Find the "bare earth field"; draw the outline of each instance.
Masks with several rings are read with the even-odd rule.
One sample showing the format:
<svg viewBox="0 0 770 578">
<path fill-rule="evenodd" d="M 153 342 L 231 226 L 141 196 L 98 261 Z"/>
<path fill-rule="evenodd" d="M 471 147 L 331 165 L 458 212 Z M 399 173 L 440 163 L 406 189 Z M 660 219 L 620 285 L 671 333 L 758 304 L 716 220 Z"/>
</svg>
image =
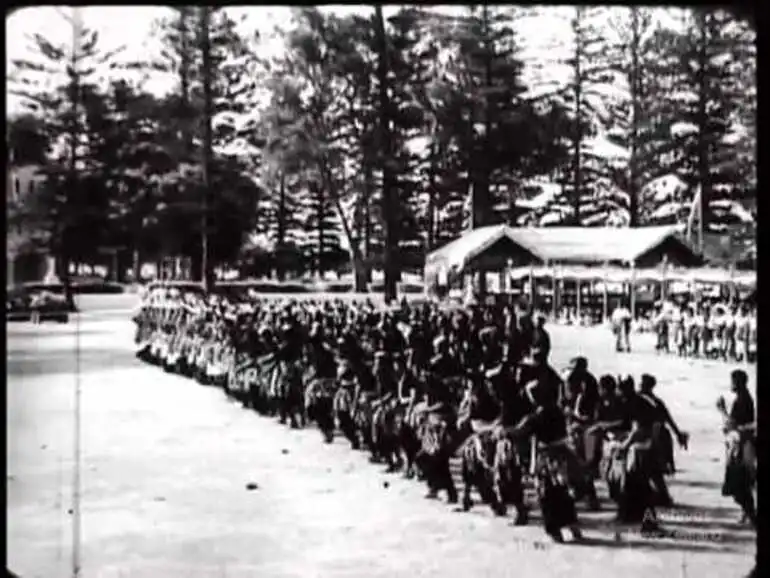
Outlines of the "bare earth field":
<svg viewBox="0 0 770 578">
<path fill-rule="evenodd" d="M 610 523 L 614 511 L 605 499 L 602 513 L 581 512 L 587 539 L 585 545 L 555 545 L 546 540 L 536 511 L 532 526 L 518 529 L 481 506 L 464 515 L 441 503 L 423 499 L 425 487 L 374 467 L 340 440 L 327 447 L 316 430 L 292 431 L 227 401 L 221 392 L 145 366 L 133 359 L 130 322 L 92 313 L 69 325 L 8 325 L 7 443 L 8 567 L 23 578 L 72 576 L 72 488 L 75 384 L 82 387 L 82 575 L 86 578 L 131 577 L 381 578 L 416 577 L 580 577 L 740 578 L 754 565 L 755 533 L 738 524 L 739 509 L 720 495 L 722 449 L 715 399 L 727 387 L 730 365 L 654 356 L 650 337 L 644 337 L 633 354 L 615 355 L 608 331 L 552 327 L 556 367 L 580 352 L 588 356 L 595 372 L 655 373 L 659 378 L 659 392 L 691 439 L 690 451 L 677 454 L 680 471 L 670 484 L 679 508 L 662 514 L 665 526 L 678 532 L 675 539 L 645 539 L 628 530 L 620 532 Z M 258 485 L 252 492 L 245 488 L 250 481 Z"/>
</svg>

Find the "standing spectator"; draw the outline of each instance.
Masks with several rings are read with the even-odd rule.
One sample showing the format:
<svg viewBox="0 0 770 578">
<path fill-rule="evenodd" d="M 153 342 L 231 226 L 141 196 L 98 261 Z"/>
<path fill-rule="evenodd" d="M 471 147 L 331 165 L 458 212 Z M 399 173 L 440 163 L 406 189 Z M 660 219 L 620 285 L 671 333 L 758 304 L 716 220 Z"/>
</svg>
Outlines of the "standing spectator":
<svg viewBox="0 0 770 578">
<path fill-rule="evenodd" d="M 47 291 L 41 290 L 31 295 L 30 300 L 30 319 L 33 324 L 40 324 L 41 312 L 46 306 L 50 299 L 50 295 Z"/>
<path fill-rule="evenodd" d="M 616 351 L 621 352 L 626 351 L 631 352 L 630 337 L 632 315 L 625 301 L 623 301 L 613 312 L 611 318 L 612 328 L 616 338 Z"/>
<path fill-rule="evenodd" d="M 755 502 L 753 494 L 756 480 L 755 413 L 754 403 L 748 388 L 748 377 L 745 371 L 738 369 L 731 373 L 731 398 L 728 404 L 724 397 L 718 398 L 717 407 L 723 419 L 723 431 L 725 435 L 726 463 L 722 495 L 728 497 L 732 497 L 742 510 L 744 518 L 756 528 L 757 518 Z"/>
<path fill-rule="evenodd" d="M 546 316 L 543 312 L 537 312 L 535 319 L 535 326 L 532 338 L 532 350 L 540 350 L 546 357 L 550 354 L 551 346 L 551 340 L 548 332 L 545 328 Z"/>
</svg>

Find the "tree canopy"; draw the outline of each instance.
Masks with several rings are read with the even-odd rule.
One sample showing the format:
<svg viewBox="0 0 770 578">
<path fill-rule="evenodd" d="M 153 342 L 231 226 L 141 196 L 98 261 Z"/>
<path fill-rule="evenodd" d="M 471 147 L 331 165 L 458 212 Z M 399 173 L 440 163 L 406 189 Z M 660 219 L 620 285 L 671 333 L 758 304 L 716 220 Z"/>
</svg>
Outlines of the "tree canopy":
<svg viewBox="0 0 770 578">
<path fill-rule="evenodd" d="M 46 233 L 40 241 L 67 259 L 83 259 L 99 245 L 128 247 L 148 258 L 169 254 L 189 255 L 200 274 L 203 230 L 208 233 L 207 267 L 255 258 L 278 275 L 327 272 L 351 267 L 362 284 L 373 268 L 384 268 L 392 285 L 400 270 L 420 269 L 426 252 L 460 235 L 466 227 L 505 222 L 514 225 L 638 226 L 689 221 L 695 206 L 707 233 L 753 220 L 742 204 L 756 195 L 756 36 L 751 23 L 723 9 L 501 7 L 468 5 L 447 11 L 411 6 L 388 9 L 367 5 L 345 15 L 324 7 L 300 7 L 271 34 L 251 34 L 223 8 L 166 7 L 155 28 L 163 50 L 155 59 L 129 63 L 101 50 L 98 34 L 72 19 L 73 43 L 62 47 L 39 35 L 32 37 L 34 58 L 14 61 L 8 89 L 23 97 L 28 111 L 9 122 L 8 139 L 17 164 L 40 164 L 49 184 L 14 210 L 15 219 Z M 142 79 L 161 73 L 176 80 L 165 96 L 150 93 Z M 560 23 L 565 34 L 531 34 L 544 21 Z M 104 69 L 112 70 L 109 83 L 98 79 Z"/>
</svg>

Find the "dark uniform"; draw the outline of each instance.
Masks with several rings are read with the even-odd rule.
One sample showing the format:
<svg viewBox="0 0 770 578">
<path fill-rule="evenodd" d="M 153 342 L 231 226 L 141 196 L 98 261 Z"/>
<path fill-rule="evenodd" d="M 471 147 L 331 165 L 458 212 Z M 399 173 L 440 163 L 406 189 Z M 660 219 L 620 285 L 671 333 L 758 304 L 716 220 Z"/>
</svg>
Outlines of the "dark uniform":
<svg viewBox="0 0 770 578">
<path fill-rule="evenodd" d="M 738 370 L 732 375 L 735 396 L 728 407 L 722 398 L 717 406 L 723 414 L 726 451 L 726 461 L 722 495 L 732 497 L 742 509 L 745 517 L 756 527 L 757 519 L 753 491 L 756 481 L 756 435 L 754 430 L 755 416 L 754 402 L 746 386 L 747 378 L 745 372 Z"/>
<path fill-rule="evenodd" d="M 373 378 L 375 386 L 375 391 L 376 397 L 381 398 L 388 394 L 395 395 L 398 388 L 394 371 L 392 358 L 388 352 L 384 351 L 379 351 L 375 353 L 375 361 L 373 369 Z"/>
<path fill-rule="evenodd" d="M 442 351 L 431 359 L 429 369 L 428 392 L 429 403 L 453 403 L 452 392 L 447 382 L 448 379 L 458 377 L 461 373 L 461 369 L 455 358 L 449 355 L 448 351 Z"/>
<path fill-rule="evenodd" d="M 652 522 L 655 518 L 655 509 L 656 497 L 650 483 L 651 475 L 657 466 L 654 462 L 654 456 L 651 448 L 652 440 L 652 430 L 658 420 L 659 413 L 656 408 L 636 395 L 627 400 L 629 413 L 633 428 L 634 443 L 627 446 L 632 453 L 625 458 L 625 474 L 619 496 L 617 518 L 621 523 L 629 523 Z"/>
<path fill-rule="evenodd" d="M 540 350 L 547 359 L 549 357 L 551 348 L 551 341 L 549 333 L 545 328 L 545 316 L 541 314 L 537 314 L 536 321 L 532 333 L 532 339 L 531 344 L 533 350 Z"/>
</svg>

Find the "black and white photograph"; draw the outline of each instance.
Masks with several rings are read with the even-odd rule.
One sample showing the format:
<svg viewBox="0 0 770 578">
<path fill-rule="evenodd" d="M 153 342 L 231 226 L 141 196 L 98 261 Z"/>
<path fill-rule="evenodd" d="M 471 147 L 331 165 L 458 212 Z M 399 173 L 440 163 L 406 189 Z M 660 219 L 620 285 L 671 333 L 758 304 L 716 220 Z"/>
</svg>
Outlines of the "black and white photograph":
<svg viewBox="0 0 770 578">
<path fill-rule="evenodd" d="M 354 5 L 302 6 L 42 6 L 11 9 L 6 14 L 6 372 L 7 573 L 20 578 L 577 578 L 757 578 L 757 23 L 752 13 L 738 6 Z"/>
</svg>

